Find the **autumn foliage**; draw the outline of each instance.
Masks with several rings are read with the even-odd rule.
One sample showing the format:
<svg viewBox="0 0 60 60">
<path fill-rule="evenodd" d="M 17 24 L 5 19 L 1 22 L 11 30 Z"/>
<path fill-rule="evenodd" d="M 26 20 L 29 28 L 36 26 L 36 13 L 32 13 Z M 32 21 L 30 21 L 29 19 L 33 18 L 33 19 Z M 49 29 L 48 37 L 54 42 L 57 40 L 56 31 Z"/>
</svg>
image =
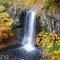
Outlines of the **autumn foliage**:
<svg viewBox="0 0 60 60">
<path fill-rule="evenodd" d="M 12 28 L 12 23 L 13 25 L 14 21 L 12 18 L 11 19 L 8 13 L 4 12 L 5 13 L 0 13 L 0 42 L 3 38 L 7 39 L 11 34 L 12 36 L 12 30 L 11 32 Z"/>
<path fill-rule="evenodd" d="M 47 54 L 49 58 L 49 60 L 60 60 L 60 56 L 59 58 L 60 54 L 60 37 L 54 32 L 41 32 L 39 33 L 38 33 L 36 38 L 36 42 L 38 46 L 42 47 L 43 51 L 43 52 Z"/>
</svg>

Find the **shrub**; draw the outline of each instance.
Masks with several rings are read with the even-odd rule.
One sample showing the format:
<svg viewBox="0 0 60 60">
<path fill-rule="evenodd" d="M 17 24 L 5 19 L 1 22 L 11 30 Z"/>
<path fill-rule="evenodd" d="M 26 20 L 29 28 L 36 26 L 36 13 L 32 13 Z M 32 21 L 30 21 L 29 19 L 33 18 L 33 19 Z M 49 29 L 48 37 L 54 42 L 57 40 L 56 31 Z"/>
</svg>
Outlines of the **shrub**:
<svg viewBox="0 0 60 60">
<path fill-rule="evenodd" d="M 5 13 L 0 13 L 0 42 L 3 38 L 7 39 L 8 37 L 12 35 L 12 25 L 14 22 L 15 21 L 11 18 L 10 17 L 8 13 L 4 12 Z"/>
<path fill-rule="evenodd" d="M 37 34 L 36 41 L 37 45 L 42 47 L 44 53 L 45 51 L 46 53 L 49 57 L 49 59 L 55 60 L 59 59 L 58 60 L 60 59 L 59 55 L 60 57 L 60 37 L 54 32 L 41 32 Z M 58 59 L 55 59 L 56 58 Z"/>
</svg>

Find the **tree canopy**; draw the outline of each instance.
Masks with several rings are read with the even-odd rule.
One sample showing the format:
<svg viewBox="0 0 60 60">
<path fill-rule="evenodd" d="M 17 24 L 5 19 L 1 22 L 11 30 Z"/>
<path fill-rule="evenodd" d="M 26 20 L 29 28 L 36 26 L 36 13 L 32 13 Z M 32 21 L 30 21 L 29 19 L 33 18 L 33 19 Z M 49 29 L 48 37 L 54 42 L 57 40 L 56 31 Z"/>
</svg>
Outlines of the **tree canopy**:
<svg viewBox="0 0 60 60">
<path fill-rule="evenodd" d="M 12 2 L 15 7 L 18 7 L 22 9 L 31 8 L 35 6 L 41 4 L 39 5 L 43 4 L 41 5 L 45 4 L 44 5 L 43 7 L 50 10 L 54 11 L 59 8 L 60 4 L 60 0 L 0 0 L 0 3 L 8 2 Z"/>
</svg>

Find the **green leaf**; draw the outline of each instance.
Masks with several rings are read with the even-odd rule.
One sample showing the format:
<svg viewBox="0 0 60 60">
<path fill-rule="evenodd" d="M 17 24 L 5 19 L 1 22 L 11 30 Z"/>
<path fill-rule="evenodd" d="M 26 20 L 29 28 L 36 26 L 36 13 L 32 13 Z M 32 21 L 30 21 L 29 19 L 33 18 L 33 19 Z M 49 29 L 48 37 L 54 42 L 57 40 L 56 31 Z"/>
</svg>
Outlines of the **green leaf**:
<svg viewBox="0 0 60 60">
<path fill-rule="evenodd" d="M 0 12 L 6 11 L 5 10 L 6 8 L 2 5 L 0 5 Z"/>
</svg>

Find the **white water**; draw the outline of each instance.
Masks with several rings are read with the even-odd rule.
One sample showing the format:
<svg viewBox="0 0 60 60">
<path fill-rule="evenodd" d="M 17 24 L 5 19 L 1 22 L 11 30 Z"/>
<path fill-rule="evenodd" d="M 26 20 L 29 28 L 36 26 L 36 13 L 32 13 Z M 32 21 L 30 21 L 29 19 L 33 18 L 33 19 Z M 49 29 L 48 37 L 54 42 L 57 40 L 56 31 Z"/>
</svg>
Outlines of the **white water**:
<svg viewBox="0 0 60 60">
<path fill-rule="evenodd" d="M 24 35 L 22 43 L 24 49 L 28 52 L 35 50 L 34 44 L 35 38 L 35 30 L 36 20 L 35 16 L 36 18 L 35 14 L 36 16 L 36 11 L 34 10 L 31 10 L 27 11 L 27 13 L 25 22 L 25 26 Z"/>
</svg>

